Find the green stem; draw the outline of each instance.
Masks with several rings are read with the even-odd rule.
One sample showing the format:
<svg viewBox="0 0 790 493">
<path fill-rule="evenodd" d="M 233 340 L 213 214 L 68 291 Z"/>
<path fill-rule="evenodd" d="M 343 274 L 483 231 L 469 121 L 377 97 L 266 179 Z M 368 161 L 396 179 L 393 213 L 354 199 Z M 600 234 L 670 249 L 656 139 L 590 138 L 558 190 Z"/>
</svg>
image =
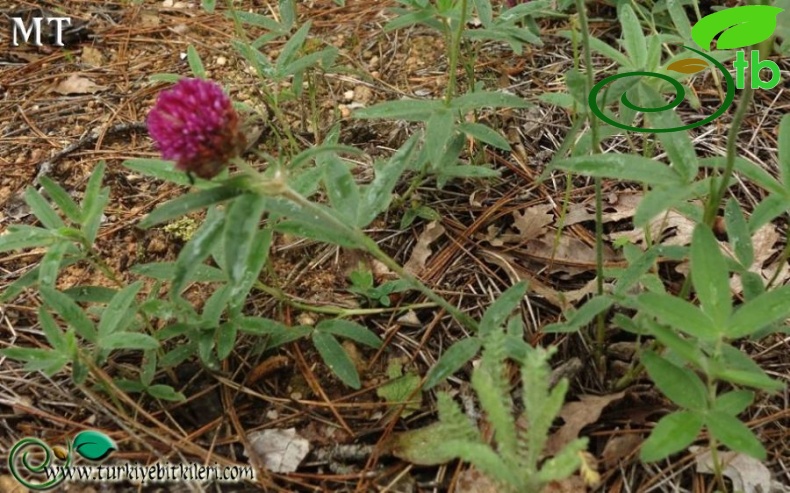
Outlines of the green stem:
<svg viewBox="0 0 790 493">
<path fill-rule="evenodd" d="M 728 138 L 726 146 L 726 159 L 725 170 L 721 177 L 720 184 L 716 190 L 712 193 L 706 205 L 704 219 L 704 223 L 711 227 L 713 227 L 722 201 L 733 173 L 734 166 L 737 150 L 737 142 L 738 134 L 751 102 L 754 94 L 754 90 L 751 86 L 751 78 L 749 73 L 746 77 L 746 84 L 742 92 L 742 97 L 733 117 L 728 134 Z"/>
<path fill-rule="evenodd" d="M 411 304 L 397 307 L 358 309 L 350 309 L 331 306 L 314 305 L 301 302 L 294 299 L 277 287 L 269 286 L 257 281 L 254 286 L 259 290 L 270 295 L 276 299 L 293 307 L 303 311 L 333 315 L 340 318 L 358 316 L 372 315 L 435 307 L 437 305 L 431 302 Z"/>
<path fill-rule="evenodd" d="M 603 222 L 602 211 L 603 207 L 602 190 L 602 180 L 599 176 L 594 179 L 595 193 L 596 221 L 595 227 L 596 253 L 596 286 L 598 295 L 603 295 L 603 247 Z M 579 20 L 585 59 L 587 86 L 588 92 L 594 85 L 594 71 L 591 52 L 589 27 L 584 0 L 576 0 L 577 12 Z M 599 363 L 604 363 L 605 354 L 604 350 L 605 340 L 605 319 L 606 315 L 605 311 L 598 314 L 596 318 L 596 353 Z M 590 113 L 589 118 L 591 130 L 592 153 L 600 153 L 600 142 L 597 118 Z M 606 367 L 603 365 L 601 371 Z"/>
<path fill-rule="evenodd" d="M 459 23 L 450 47 L 449 58 L 449 78 L 447 90 L 445 96 L 445 103 L 448 107 L 455 95 L 457 82 L 457 71 L 461 40 L 466 22 L 467 0 L 461 0 L 461 10 Z"/>
</svg>

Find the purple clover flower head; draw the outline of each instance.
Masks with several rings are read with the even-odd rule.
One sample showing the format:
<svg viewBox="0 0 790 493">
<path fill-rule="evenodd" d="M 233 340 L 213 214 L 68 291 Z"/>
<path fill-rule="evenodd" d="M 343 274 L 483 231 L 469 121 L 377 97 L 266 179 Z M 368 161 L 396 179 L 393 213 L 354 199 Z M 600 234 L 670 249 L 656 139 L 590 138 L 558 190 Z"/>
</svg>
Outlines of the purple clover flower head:
<svg viewBox="0 0 790 493">
<path fill-rule="evenodd" d="M 239 117 L 229 98 L 215 82 L 194 78 L 181 80 L 171 88 L 160 93 L 154 106 L 148 115 L 147 122 L 149 134 L 155 142 L 164 159 L 176 161 L 176 168 L 194 174 L 203 179 L 210 179 L 217 175 L 227 164 L 229 160 L 239 155 L 246 145 L 244 136 L 239 127 Z"/>
</svg>

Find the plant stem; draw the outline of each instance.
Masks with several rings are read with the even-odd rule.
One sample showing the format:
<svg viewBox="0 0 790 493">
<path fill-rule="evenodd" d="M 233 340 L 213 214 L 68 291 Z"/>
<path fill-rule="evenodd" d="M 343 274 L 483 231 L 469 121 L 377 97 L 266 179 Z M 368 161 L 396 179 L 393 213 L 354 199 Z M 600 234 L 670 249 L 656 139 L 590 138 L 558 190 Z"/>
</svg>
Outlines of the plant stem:
<svg viewBox="0 0 790 493">
<path fill-rule="evenodd" d="M 596 255 L 596 285 L 598 296 L 603 294 L 603 245 L 602 188 L 602 180 L 599 176 L 594 179 L 595 189 L 595 197 L 596 219 L 595 223 Z M 594 71 L 591 52 L 589 27 L 584 0 L 576 0 L 577 12 L 579 17 L 586 69 L 587 91 L 590 91 L 594 84 Z M 605 354 L 604 348 L 605 340 L 605 311 L 598 314 L 596 318 L 596 355 L 602 371 L 605 366 L 604 362 Z M 592 153 L 600 153 L 600 146 L 597 117 L 590 113 L 589 118 L 591 130 Z"/>
<path fill-rule="evenodd" d="M 259 281 L 254 284 L 256 288 L 272 296 L 278 300 L 300 310 L 310 312 L 334 315 L 340 318 L 356 316 L 371 315 L 435 307 L 436 303 L 429 302 L 425 303 L 418 303 L 396 307 L 374 308 L 344 308 L 327 305 L 313 305 L 297 301 L 276 287 L 269 286 Z"/>
<path fill-rule="evenodd" d="M 409 283 L 413 289 L 420 291 L 429 299 L 448 312 L 470 331 L 477 332 L 478 326 L 477 322 L 437 294 L 408 272 L 397 262 L 383 251 L 374 240 L 362 232 L 359 228 L 350 226 L 308 200 L 287 185 L 283 185 L 283 191 L 279 194 L 323 220 L 349 237 L 358 245 L 367 251 L 400 277 Z"/>
<path fill-rule="evenodd" d="M 741 99 L 733 117 L 733 120 L 729 129 L 726 147 L 726 161 L 724 173 L 722 174 L 720 184 L 717 189 L 713 192 L 706 205 L 704 217 L 704 223 L 713 228 L 719 208 L 728 187 L 729 182 L 733 172 L 737 149 L 737 140 L 739 131 L 754 95 L 754 90 L 751 86 L 751 77 L 749 71 L 747 71 L 746 84 L 742 92 Z"/>
<path fill-rule="evenodd" d="M 467 0 L 461 0 L 461 10 L 459 24 L 451 43 L 449 55 L 449 78 L 447 90 L 445 96 L 445 103 L 448 107 L 456 93 L 458 58 L 459 60 L 461 39 L 464 31 L 466 22 Z"/>
</svg>

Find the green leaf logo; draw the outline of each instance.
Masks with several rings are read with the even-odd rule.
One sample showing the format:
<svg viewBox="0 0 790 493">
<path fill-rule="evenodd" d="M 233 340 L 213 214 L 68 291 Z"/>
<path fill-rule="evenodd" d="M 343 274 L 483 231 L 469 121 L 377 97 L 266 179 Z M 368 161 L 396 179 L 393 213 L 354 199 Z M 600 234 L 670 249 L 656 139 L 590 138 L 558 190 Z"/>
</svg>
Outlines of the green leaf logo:
<svg viewBox="0 0 790 493">
<path fill-rule="evenodd" d="M 115 442 L 109 436 L 97 431 L 83 431 L 76 435 L 73 441 L 73 448 L 80 456 L 93 461 L 99 461 L 109 456 L 112 451 L 117 450 Z"/>
<path fill-rule="evenodd" d="M 718 40 L 717 49 L 735 49 L 750 46 L 761 42 L 770 37 L 776 28 L 778 14 L 784 10 L 776 7 L 761 5 L 751 5 L 732 8 L 711 14 L 701 19 L 692 29 L 692 38 L 703 49 L 710 51 L 712 41 L 718 34 L 722 33 Z"/>
</svg>

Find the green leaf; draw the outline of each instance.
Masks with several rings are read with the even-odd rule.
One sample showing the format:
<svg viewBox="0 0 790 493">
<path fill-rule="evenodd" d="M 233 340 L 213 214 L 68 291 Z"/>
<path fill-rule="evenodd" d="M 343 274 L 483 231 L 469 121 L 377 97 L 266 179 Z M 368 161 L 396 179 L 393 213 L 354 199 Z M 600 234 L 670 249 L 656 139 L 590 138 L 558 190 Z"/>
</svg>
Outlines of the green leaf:
<svg viewBox="0 0 790 493">
<path fill-rule="evenodd" d="M 473 0 L 473 3 L 480 19 L 480 20 L 484 27 L 490 27 L 493 22 L 493 11 L 490 0 Z"/>
<path fill-rule="evenodd" d="M 439 169 L 447 151 L 447 148 L 455 132 L 455 118 L 452 112 L 445 108 L 440 108 L 433 113 L 426 123 L 424 141 L 424 148 L 427 153 L 429 161 L 434 169 Z"/>
<path fill-rule="evenodd" d="M 174 402 L 186 401 L 185 395 L 180 392 L 178 392 L 169 385 L 155 384 L 156 385 L 151 385 L 146 388 L 146 392 L 153 397 L 159 399 Z"/>
<path fill-rule="evenodd" d="M 99 338 L 102 339 L 117 330 L 123 330 L 123 326 L 127 325 L 130 320 L 124 320 L 130 307 L 134 301 L 137 294 L 142 286 L 142 282 L 138 281 L 127 286 L 115 295 L 103 312 L 99 323 L 98 330 Z"/>
<path fill-rule="evenodd" d="M 42 298 L 45 304 L 59 314 L 68 324 L 74 328 L 76 332 L 88 342 L 96 342 L 96 329 L 81 307 L 65 294 L 58 291 L 48 286 L 43 285 L 39 287 Z"/>
<path fill-rule="evenodd" d="M 612 153 L 573 157 L 556 162 L 556 167 L 572 172 L 594 177 L 611 178 L 626 181 L 635 181 L 653 185 L 661 185 L 674 186 L 683 185 L 679 181 L 678 175 L 670 168 L 663 164 L 654 160 L 630 154 L 618 154 Z"/>
<path fill-rule="evenodd" d="M 203 312 L 200 317 L 200 325 L 205 329 L 214 329 L 220 325 L 220 320 L 225 309 L 228 305 L 228 296 L 230 292 L 230 285 L 226 284 L 213 292 L 206 301 L 203 307 Z"/>
<path fill-rule="evenodd" d="M 38 312 L 38 321 L 47 340 L 52 347 L 59 352 L 66 354 L 68 349 L 67 344 L 67 340 L 63 332 L 57 324 L 53 317 L 42 307 L 39 307 Z"/>
<path fill-rule="evenodd" d="M 270 250 L 273 232 L 269 227 L 262 230 L 258 230 L 252 244 L 243 274 L 242 278 L 237 282 L 232 284 L 230 295 L 231 305 L 232 309 L 241 309 L 246 301 L 247 296 L 258 278 L 260 273 L 268 258 Z"/>
<path fill-rule="evenodd" d="M 436 444 L 439 454 L 450 453 L 454 453 L 456 457 L 463 461 L 470 462 L 488 477 L 507 484 L 514 485 L 519 485 L 519 476 L 517 471 L 510 467 L 502 459 L 488 444 L 482 443 L 478 443 L 455 439 Z"/>
<path fill-rule="evenodd" d="M 12 225 L 7 228 L 6 232 L 0 235 L 0 252 L 46 246 L 58 240 L 57 236 L 48 230 L 41 228 L 22 225 Z"/>
<path fill-rule="evenodd" d="M 781 196 L 786 196 L 784 187 L 767 172 L 754 162 L 741 157 L 736 156 L 734 162 L 734 170 L 748 179 L 771 193 Z M 700 159 L 700 166 L 716 168 L 722 171 L 726 168 L 726 156 L 718 156 Z"/>
<path fill-rule="evenodd" d="M 39 176 L 39 182 L 47 193 L 51 200 L 57 205 L 70 221 L 78 224 L 81 220 L 82 215 L 77 204 L 61 186 L 45 175 Z"/>
<path fill-rule="evenodd" d="M 308 211 L 302 210 L 301 207 L 281 199 L 271 199 L 267 199 L 267 210 L 279 213 L 288 212 L 293 215 L 298 215 L 300 219 L 291 219 L 280 222 L 275 227 L 276 231 L 350 248 L 358 248 L 359 246 L 356 241 L 347 231 L 341 230 L 315 216 L 310 216 Z M 319 204 L 314 204 L 318 207 L 322 208 L 331 214 L 331 210 Z"/>
<path fill-rule="evenodd" d="M 179 296 L 181 292 L 188 282 L 192 272 L 197 266 L 201 264 L 210 253 L 213 245 L 220 237 L 224 223 L 225 215 L 220 211 L 211 211 L 215 214 L 208 213 L 206 220 L 182 249 L 176 261 L 174 276 L 172 280 L 171 291 L 171 296 L 175 297 Z"/>
<path fill-rule="evenodd" d="M 618 6 L 618 18 L 624 35 L 623 44 L 627 54 L 632 62 L 632 66 L 638 69 L 646 69 L 646 64 L 647 46 L 646 39 L 642 30 L 641 23 L 632 8 L 628 3 L 620 3 Z"/>
<path fill-rule="evenodd" d="M 145 229 L 149 228 L 155 225 L 175 219 L 195 210 L 203 209 L 211 205 L 226 201 L 240 195 L 246 191 L 247 177 L 239 177 L 230 179 L 222 185 L 212 188 L 184 195 L 166 203 L 156 209 L 140 222 L 139 227 Z"/>
<path fill-rule="evenodd" d="M 485 125 L 477 123 L 465 122 L 458 125 L 459 130 L 468 135 L 481 142 L 506 151 L 510 151 L 511 148 L 508 142 L 500 133 Z"/>
<path fill-rule="evenodd" d="M 790 200 L 782 195 L 771 194 L 758 204 L 754 209 L 749 220 L 749 230 L 753 233 L 776 218 L 790 210 Z"/>
<path fill-rule="evenodd" d="M 264 30 L 272 31 L 279 34 L 283 34 L 287 32 L 287 28 L 281 24 L 270 18 L 263 15 L 251 12 L 239 11 L 233 12 L 242 22 L 266 29 Z M 230 13 L 228 13 L 229 17 Z"/>
<path fill-rule="evenodd" d="M 276 67 L 283 68 L 293 60 L 298 50 L 300 50 L 304 44 L 312 24 L 308 21 L 290 37 L 288 41 L 283 47 L 275 63 Z"/>
<path fill-rule="evenodd" d="M 681 37 L 685 39 L 692 39 L 691 30 L 692 32 L 691 24 L 680 0 L 667 0 L 667 8 L 671 18 Z"/>
<path fill-rule="evenodd" d="M 198 78 L 202 79 L 206 79 L 206 72 L 197 50 L 195 49 L 193 45 L 189 45 L 187 49 L 187 58 L 188 64 L 193 75 Z"/>
<path fill-rule="evenodd" d="M 777 25 L 776 17 L 783 10 L 776 7 L 761 5 L 749 5 L 722 10 L 706 16 L 694 25 L 692 32 L 692 37 L 697 44 L 704 49 L 709 51 L 714 38 L 720 33 L 717 43 L 718 50 L 744 48 L 761 42 L 769 38 L 773 33 Z"/>
<path fill-rule="evenodd" d="M 339 319 L 329 319 L 319 322 L 316 326 L 316 330 L 319 331 L 350 339 L 362 344 L 375 348 L 380 348 L 382 342 L 380 338 L 366 327 L 351 321 Z"/>
<path fill-rule="evenodd" d="M 52 245 L 48 248 L 46 253 L 41 260 L 38 280 L 40 285 L 54 286 L 63 258 L 68 249 L 72 248 L 71 244 L 65 241 L 60 241 Z"/>
<path fill-rule="evenodd" d="M 63 368 L 70 360 L 69 356 L 59 351 L 45 349 L 14 347 L 0 349 L 0 355 L 19 361 L 25 361 L 25 371 L 42 371 L 47 375 L 52 376 Z"/>
<path fill-rule="evenodd" d="M 538 98 L 540 101 L 569 110 L 574 108 L 576 100 L 571 94 L 567 93 L 555 93 L 551 92 L 549 93 L 544 93 L 539 95 Z"/>
<path fill-rule="evenodd" d="M 157 73 L 149 76 L 148 79 L 151 82 L 178 83 L 176 82 L 180 81 L 184 77 L 178 74 L 166 73 Z"/>
<path fill-rule="evenodd" d="M 90 244 L 93 244 L 97 236 L 99 228 L 101 224 L 103 210 L 109 202 L 109 188 L 104 188 L 99 193 L 96 199 L 83 208 L 85 215 L 81 229 L 85 237 Z"/>
<path fill-rule="evenodd" d="M 403 99 L 403 100 L 383 102 L 367 108 L 361 108 L 354 111 L 352 115 L 354 118 L 375 119 L 402 120 L 411 121 L 427 121 L 433 112 L 441 103 L 439 100 L 421 100 Z"/>
<path fill-rule="evenodd" d="M 675 365 L 656 353 L 647 351 L 642 354 L 640 359 L 654 383 L 668 398 L 680 406 L 693 410 L 702 410 L 706 408 L 707 396 L 707 390 L 705 385 L 696 374 L 689 370 Z"/>
<path fill-rule="evenodd" d="M 655 336 L 657 340 L 663 344 L 670 350 L 686 361 L 700 367 L 704 367 L 705 357 L 698 345 L 693 343 L 698 341 L 692 339 L 692 341 L 685 339 L 678 334 L 674 329 L 670 329 L 649 320 L 643 321 L 649 326 L 651 334 Z"/>
<path fill-rule="evenodd" d="M 83 458 L 93 461 L 100 461 L 110 455 L 115 450 L 119 449 L 112 439 L 103 433 L 93 430 L 87 430 L 79 433 L 75 436 L 72 442 L 72 448 Z"/>
<path fill-rule="evenodd" d="M 542 329 L 542 332 L 548 333 L 565 332 L 575 332 L 588 323 L 600 313 L 606 310 L 614 304 L 614 299 L 605 295 L 596 296 L 585 302 L 583 306 L 577 310 L 571 312 L 569 317 L 565 322 L 549 324 Z M 566 316 L 568 315 L 566 310 Z"/>
<path fill-rule="evenodd" d="M 220 360 L 223 360 L 229 356 L 235 345 L 237 337 L 238 325 L 234 323 L 226 323 L 219 327 L 216 331 L 217 340 L 216 344 L 217 356 Z"/>
<path fill-rule="evenodd" d="M 645 462 L 653 462 L 663 459 L 672 454 L 683 450 L 695 440 L 703 425 L 703 419 L 699 414 L 688 411 L 680 411 L 666 415 L 660 420 L 652 431 L 648 439 L 643 443 L 640 453 L 640 459 Z"/>
<path fill-rule="evenodd" d="M 515 284 L 502 293 L 496 301 L 487 309 L 482 318 L 479 325 L 479 336 L 484 339 L 490 334 L 498 329 L 503 325 L 510 315 L 519 305 L 525 296 L 528 286 L 527 281 L 522 281 Z"/>
<path fill-rule="evenodd" d="M 711 318 L 719 330 L 723 329 L 732 311 L 732 302 L 729 284 L 729 273 L 728 268 L 717 241 L 709 227 L 703 224 L 698 224 L 693 232 L 690 256 L 692 281 L 703 312 Z"/>
<path fill-rule="evenodd" d="M 719 338 L 724 327 L 718 327 L 709 316 L 690 303 L 678 297 L 661 293 L 648 293 L 641 294 L 637 298 L 638 307 L 641 311 L 655 317 L 664 323 L 702 340 L 713 341 Z"/>
<path fill-rule="evenodd" d="M 428 372 L 424 386 L 424 390 L 429 390 L 442 381 L 453 374 L 461 368 L 478 353 L 482 345 L 481 339 L 474 337 L 468 337 L 458 341 L 448 348 L 441 356 L 437 362 Z"/>
<path fill-rule="evenodd" d="M 322 359 L 333 373 L 341 379 L 345 384 L 354 389 L 359 389 L 361 385 L 357 371 L 353 362 L 347 352 L 342 346 L 331 334 L 325 332 L 315 331 L 312 336 L 312 340 Z"/>
<path fill-rule="evenodd" d="M 65 224 L 48 202 L 44 198 L 34 187 L 28 186 L 25 191 L 24 195 L 24 199 L 26 203 L 30 208 L 33 213 L 39 220 L 43 226 L 49 229 L 55 229 L 65 227 Z"/>
<path fill-rule="evenodd" d="M 156 339 L 146 334 L 131 332 L 115 332 L 102 337 L 99 341 L 99 346 L 103 349 L 109 350 L 124 349 L 151 350 L 157 349 L 161 346 Z"/>
<path fill-rule="evenodd" d="M 279 0 L 279 13 L 282 20 L 282 24 L 289 29 L 293 26 L 296 20 L 296 2 L 293 0 Z"/>
<path fill-rule="evenodd" d="M 728 241 L 741 265 L 748 269 L 752 264 L 754 260 L 754 255 L 752 241 L 747 222 L 738 203 L 734 198 L 730 198 L 725 207 L 724 217 L 728 239 Z"/>
<path fill-rule="evenodd" d="M 386 383 L 377 388 L 376 394 L 396 409 L 408 402 L 399 416 L 405 418 L 413 414 L 421 409 L 422 399 L 422 395 L 418 391 L 421 379 L 417 373 L 413 372 L 402 374 L 402 364 L 399 359 L 394 358 L 389 361 L 387 372 L 389 379 Z M 412 401 L 407 401 L 410 397 Z"/>
<path fill-rule="evenodd" d="M 380 213 L 387 209 L 392 199 L 392 192 L 402 174 L 412 160 L 417 140 L 417 135 L 410 138 L 391 158 L 388 162 L 381 162 L 374 165 L 375 171 L 375 177 L 373 181 L 362 189 L 359 214 L 357 223 L 359 227 L 363 228 L 370 224 Z"/>
<path fill-rule="evenodd" d="M 668 156 L 673 169 L 679 176 L 682 183 L 690 183 L 697 177 L 698 159 L 692 142 L 687 131 L 675 131 L 673 132 L 659 132 L 657 136 Z M 662 111 L 645 113 L 651 128 L 671 128 L 680 127 L 684 125 L 677 113 L 673 111 Z M 640 103 L 644 107 L 658 108 L 666 104 L 663 97 L 651 87 L 645 84 L 639 84 Z"/>
<path fill-rule="evenodd" d="M 179 365 L 197 352 L 197 342 L 193 339 L 184 344 L 176 347 L 172 350 L 164 354 L 160 359 L 159 363 L 162 368 L 171 368 Z"/>
<path fill-rule="evenodd" d="M 790 296 L 790 285 L 785 285 L 764 293 L 750 300 L 739 307 L 729 320 L 726 330 L 726 335 L 732 339 L 743 337 L 753 333 L 775 322 L 787 319 L 790 315 L 790 304 L 788 300 Z"/>
<path fill-rule="evenodd" d="M 225 250 L 225 269 L 232 284 L 240 283 L 245 276 L 247 270 L 251 247 L 258 231 L 258 227 L 265 204 L 265 197 L 252 193 L 245 193 L 233 200 L 229 207 L 225 223 L 223 237 Z"/>
<path fill-rule="evenodd" d="M 766 450 L 751 430 L 737 418 L 728 413 L 717 411 L 711 411 L 707 414 L 705 422 L 711 434 L 722 443 L 729 448 L 734 451 L 746 454 L 759 460 L 765 460 L 767 456 Z"/>
<path fill-rule="evenodd" d="M 88 182 L 83 200 L 81 204 L 82 214 L 81 221 L 82 227 L 81 229 L 90 243 L 94 241 L 97 233 L 101 218 L 102 212 L 108 201 L 109 197 L 109 189 L 101 187 L 106 167 L 105 162 L 101 161 L 94 169 Z"/>
<path fill-rule="evenodd" d="M 736 390 L 717 396 L 713 408 L 714 411 L 730 415 L 731 416 L 736 416 L 746 410 L 753 400 L 755 395 L 753 391 L 743 390 Z"/>
<path fill-rule="evenodd" d="M 146 276 L 160 280 L 170 280 L 175 276 L 176 270 L 176 262 L 152 262 L 154 263 L 139 264 L 132 266 L 130 270 L 134 274 Z M 202 264 L 195 266 L 194 270 L 186 280 L 188 282 L 223 282 L 228 280 L 223 272 L 215 267 L 207 265 Z"/>
<path fill-rule="evenodd" d="M 359 212 L 360 192 L 358 187 L 346 163 L 336 156 L 330 156 L 327 160 L 324 170 L 325 175 L 324 179 L 328 197 L 333 209 L 349 224 L 356 225 Z"/>
<path fill-rule="evenodd" d="M 182 171 L 175 170 L 173 161 L 169 161 L 160 159 L 151 159 L 137 158 L 124 161 L 122 164 L 129 169 L 160 179 L 184 186 L 191 186 L 188 176 Z M 194 186 L 199 189 L 213 188 L 217 186 L 213 181 L 205 180 L 195 176 L 195 181 Z"/>
<path fill-rule="evenodd" d="M 201 6 L 207 13 L 212 14 L 214 13 L 215 8 L 216 0 L 201 0 Z"/>
</svg>

